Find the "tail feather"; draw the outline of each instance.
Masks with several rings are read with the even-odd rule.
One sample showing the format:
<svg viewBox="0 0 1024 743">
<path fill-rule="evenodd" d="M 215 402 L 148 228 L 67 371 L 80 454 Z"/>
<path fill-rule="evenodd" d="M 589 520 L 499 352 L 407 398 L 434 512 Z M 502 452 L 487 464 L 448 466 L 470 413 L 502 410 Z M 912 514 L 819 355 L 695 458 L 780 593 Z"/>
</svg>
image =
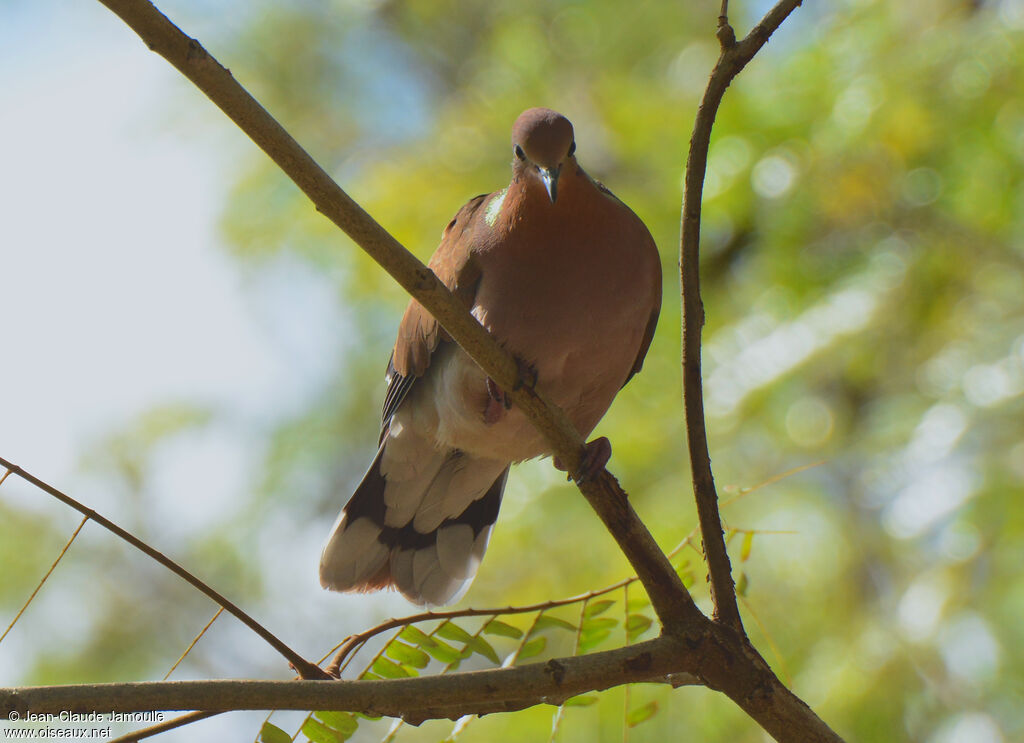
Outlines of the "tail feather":
<svg viewBox="0 0 1024 743">
<path fill-rule="evenodd" d="M 321 557 L 320 576 L 322 586 L 339 591 L 368 591 L 393 586 L 414 603 L 437 605 L 452 603 L 467 589 L 477 571 L 498 514 L 508 472 L 507 463 L 468 457 L 459 451 L 436 451 L 436 474 L 428 479 L 417 477 L 408 482 L 392 481 L 391 472 L 382 473 L 386 439 L 363 479 L 339 517 Z M 402 519 L 395 519 L 395 511 L 402 511 Z"/>
</svg>

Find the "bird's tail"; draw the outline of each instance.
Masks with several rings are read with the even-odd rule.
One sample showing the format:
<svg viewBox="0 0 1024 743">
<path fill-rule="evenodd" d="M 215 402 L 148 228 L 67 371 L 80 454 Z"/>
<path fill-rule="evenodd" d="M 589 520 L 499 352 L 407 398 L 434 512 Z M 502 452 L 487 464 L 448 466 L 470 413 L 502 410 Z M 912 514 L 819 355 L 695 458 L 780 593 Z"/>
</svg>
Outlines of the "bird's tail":
<svg viewBox="0 0 1024 743">
<path fill-rule="evenodd" d="M 386 437 L 367 473 L 338 518 L 320 559 L 320 583 L 331 590 L 367 592 L 393 586 L 412 602 L 427 605 L 441 605 L 455 602 L 470 585 L 485 551 L 499 508 L 508 473 L 508 463 L 469 456 L 458 450 L 435 450 L 425 459 L 420 450 L 415 471 L 401 467 L 401 460 L 388 454 L 386 448 L 400 443 Z"/>
</svg>

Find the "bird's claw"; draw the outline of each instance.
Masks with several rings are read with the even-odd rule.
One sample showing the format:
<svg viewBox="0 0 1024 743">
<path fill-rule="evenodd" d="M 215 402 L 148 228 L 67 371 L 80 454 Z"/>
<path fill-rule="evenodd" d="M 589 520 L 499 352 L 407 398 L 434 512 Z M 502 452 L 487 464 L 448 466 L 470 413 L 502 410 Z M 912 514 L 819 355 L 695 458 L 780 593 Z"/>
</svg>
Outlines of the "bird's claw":
<svg viewBox="0 0 1024 743">
<path fill-rule="evenodd" d="M 486 386 L 488 398 L 484 413 L 485 423 L 492 424 L 500 420 L 506 410 L 511 409 L 512 401 L 508 394 L 491 378 L 486 377 Z M 536 386 L 538 375 L 536 369 L 526 362 L 516 357 L 518 371 L 514 389 L 518 390 L 525 386 L 532 388 Z"/>
<path fill-rule="evenodd" d="M 605 466 L 609 460 L 612 452 L 610 441 L 605 437 L 600 437 L 584 445 L 579 467 L 575 474 L 569 474 L 567 479 L 574 480 L 578 483 L 585 482 L 594 478 Z M 553 463 L 556 469 L 567 472 L 567 468 L 558 457 L 554 457 Z"/>
<path fill-rule="evenodd" d="M 515 391 L 524 387 L 535 388 L 538 380 L 538 373 L 535 367 L 517 356 L 515 358 L 518 369 L 517 379 L 514 387 Z"/>
</svg>

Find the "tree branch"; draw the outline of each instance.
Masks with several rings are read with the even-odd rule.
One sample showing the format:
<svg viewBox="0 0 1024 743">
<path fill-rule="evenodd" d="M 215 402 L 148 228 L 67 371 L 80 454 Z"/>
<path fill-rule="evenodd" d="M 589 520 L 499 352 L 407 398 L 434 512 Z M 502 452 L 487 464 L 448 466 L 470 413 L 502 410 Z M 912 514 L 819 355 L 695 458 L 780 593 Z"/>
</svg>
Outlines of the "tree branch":
<svg viewBox="0 0 1024 743">
<path fill-rule="evenodd" d="M 574 473 L 579 467 L 584 442 L 562 411 L 521 378 L 520 366 L 511 354 L 504 350 L 425 265 L 406 249 L 350 198 L 271 115 L 195 40 L 185 35 L 147 0 L 100 0 L 142 38 L 149 48 L 164 57 L 203 92 L 257 144 L 313 202 L 318 210 L 330 219 L 428 310 L 451 336 L 510 397 L 547 439 L 553 453 Z M 578 486 L 630 561 L 644 585 L 663 627 L 680 632 L 696 627 L 700 613 L 660 548 L 639 518 L 615 478 L 606 472 Z"/>
<path fill-rule="evenodd" d="M 306 660 L 235 604 L 177 563 L 100 514 L 1 457 L 0 464 L 10 472 L 56 498 L 122 539 L 183 579 L 233 615 L 287 659 L 302 677 L 308 679 L 330 679 L 329 675 L 316 665 Z"/>
<path fill-rule="evenodd" d="M 780 0 L 741 42 L 737 42 L 727 18 L 727 1 L 723 0 L 718 31 L 721 53 L 711 76 L 696 116 L 686 167 L 682 215 L 680 255 L 683 326 L 682 330 L 684 403 L 687 435 L 694 492 L 710 580 L 715 620 L 743 632 L 718 505 L 708 446 L 703 401 L 701 358 L 701 336 L 705 318 L 700 292 L 699 247 L 702 194 L 711 132 L 720 103 L 728 86 L 791 12 L 801 4 L 801 0 Z"/>
<path fill-rule="evenodd" d="M 678 673 L 687 684 L 693 675 L 712 688 L 725 692 L 777 740 L 792 743 L 842 743 L 839 739 L 809 708 L 782 685 L 759 656 L 742 641 L 706 619 L 700 638 L 681 640 L 668 635 L 614 650 L 509 668 L 402 679 L 333 682 L 241 680 L 91 684 L 0 689 L 0 718 L 8 719 L 11 713 L 56 714 L 62 712 L 132 712 L 165 709 L 212 711 L 254 709 L 341 710 L 401 718 L 413 724 L 440 718 L 456 719 L 464 715 L 514 711 L 542 702 L 557 705 L 572 696 L 630 682 L 678 683 Z"/>
</svg>

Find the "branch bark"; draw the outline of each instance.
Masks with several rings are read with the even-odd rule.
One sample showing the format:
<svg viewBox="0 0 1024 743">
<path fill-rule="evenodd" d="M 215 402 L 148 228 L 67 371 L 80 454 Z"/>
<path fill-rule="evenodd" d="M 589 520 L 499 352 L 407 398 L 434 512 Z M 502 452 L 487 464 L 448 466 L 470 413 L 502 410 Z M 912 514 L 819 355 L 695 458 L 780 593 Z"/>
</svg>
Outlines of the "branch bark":
<svg viewBox="0 0 1024 743">
<path fill-rule="evenodd" d="M 712 73 L 696 116 L 686 167 L 682 213 L 680 259 L 683 326 L 682 330 L 684 407 L 693 485 L 714 607 L 714 618 L 742 633 L 743 629 L 723 531 L 709 453 L 704 411 L 701 360 L 701 336 L 705 318 L 700 292 L 699 247 L 702 194 L 711 133 L 718 109 L 727 87 L 792 11 L 801 4 L 801 0 L 780 0 L 741 42 L 737 42 L 727 17 L 727 1 L 723 0 L 717 33 L 721 47 L 720 56 Z"/>
<path fill-rule="evenodd" d="M 727 694 L 777 740 L 792 743 L 838 743 L 842 742 L 806 705 L 782 685 L 760 657 L 744 640 L 705 619 L 700 637 L 682 640 L 669 635 L 615 650 L 510 668 L 403 679 L 335 682 L 234 680 L 210 681 L 143 682 L 0 688 L 0 718 L 8 719 L 12 712 L 22 715 L 68 712 L 134 712 L 160 709 L 216 711 L 254 709 L 340 710 L 399 717 L 413 724 L 437 718 L 457 719 L 464 715 L 514 711 L 540 703 L 559 704 L 571 696 L 630 682 L 689 683 L 693 675 L 711 688 Z"/>
</svg>

